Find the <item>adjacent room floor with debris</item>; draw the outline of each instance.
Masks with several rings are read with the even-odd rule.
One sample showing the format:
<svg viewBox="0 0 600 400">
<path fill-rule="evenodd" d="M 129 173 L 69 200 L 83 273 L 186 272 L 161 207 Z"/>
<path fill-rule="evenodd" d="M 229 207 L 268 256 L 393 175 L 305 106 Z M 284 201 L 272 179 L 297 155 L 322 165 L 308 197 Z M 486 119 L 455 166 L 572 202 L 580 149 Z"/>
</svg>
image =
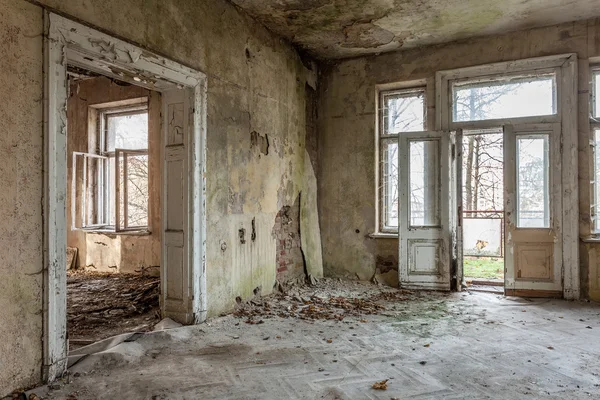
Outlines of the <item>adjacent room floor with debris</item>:
<svg viewBox="0 0 600 400">
<path fill-rule="evenodd" d="M 134 336 L 104 351 L 81 358 L 70 369 L 70 374 L 51 388 L 38 388 L 33 392 L 46 399 L 407 399 L 477 399 L 494 398 L 517 399 L 587 399 L 600 397 L 600 304 L 543 299 L 530 300 L 480 292 L 446 293 L 401 291 L 372 284 L 325 279 L 310 287 L 286 287 L 282 293 L 240 304 L 234 314 L 213 319 L 203 325 L 177 328 Z"/>
<path fill-rule="evenodd" d="M 158 277 L 145 276 L 138 274 L 127 274 L 99 273 L 87 271 L 75 271 L 69 273 L 67 281 L 67 317 L 68 333 L 70 349 L 77 348 L 119 334 L 130 332 L 145 332 L 150 330 L 160 319 L 159 303 L 160 281 Z"/>
</svg>

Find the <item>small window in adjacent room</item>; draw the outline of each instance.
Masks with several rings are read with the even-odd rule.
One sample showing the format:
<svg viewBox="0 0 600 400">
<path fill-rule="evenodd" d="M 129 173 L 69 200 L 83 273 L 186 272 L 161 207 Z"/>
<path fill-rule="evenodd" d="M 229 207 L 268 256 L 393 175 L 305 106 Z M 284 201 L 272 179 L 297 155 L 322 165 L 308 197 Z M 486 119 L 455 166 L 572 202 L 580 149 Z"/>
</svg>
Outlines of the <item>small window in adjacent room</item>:
<svg viewBox="0 0 600 400">
<path fill-rule="evenodd" d="M 600 67 L 592 70 L 592 99 L 590 108 L 591 134 L 591 142 L 593 153 L 594 168 L 591 175 L 592 199 L 591 209 L 592 227 L 592 232 L 598 236 L 600 233 Z"/>
<path fill-rule="evenodd" d="M 398 231 L 399 194 L 398 187 L 398 135 L 404 132 L 417 132 L 426 130 L 426 113 L 425 88 L 384 91 L 380 92 L 379 101 L 380 123 L 378 135 L 379 151 L 379 186 L 378 190 L 379 196 L 379 230 L 383 233 L 394 233 Z"/>
<path fill-rule="evenodd" d="M 557 114 L 556 97 L 556 79 L 554 73 L 540 75 L 522 76 L 506 76 L 455 82 L 451 85 L 452 89 L 452 113 L 454 122 L 463 122 L 552 115 Z"/>
<path fill-rule="evenodd" d="M 149 200 L 148 181 L 148 114 L 147 105 L 102 109 L 97 110 L 97 130 L 96 141 L 97 153 L 73 153 L 73 186 L 82 185 L 80 204 L 81 218 L 73 218 L 82 222 L 73 228 L 101 231 L 137 231 L 146 230 L 148 226 L 148 204 Z M 74 199 L 71 204 L 75 205 L 78 200 Z M 80 176 L 76 171 L 82 171 Z"/>
</svg>

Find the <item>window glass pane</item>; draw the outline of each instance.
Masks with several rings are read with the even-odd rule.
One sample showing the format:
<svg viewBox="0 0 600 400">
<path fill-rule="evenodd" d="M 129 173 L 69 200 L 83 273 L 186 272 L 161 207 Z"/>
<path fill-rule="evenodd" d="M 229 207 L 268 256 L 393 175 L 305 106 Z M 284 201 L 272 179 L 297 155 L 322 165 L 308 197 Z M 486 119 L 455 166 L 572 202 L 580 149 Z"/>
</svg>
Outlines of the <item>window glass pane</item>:
<svg viewBox="0 0 600 400">
<path fill-rule="evenodd" d="M 411 141 L 409 148 L 409 217 L 411 226 L 439 226 L 439 179 L 440 175 L 439 166 L 439 154 L 440 145 L 438 140 L 426 140 L 422 141 Z"/>
<path fill-rule="evenodd" d="M 425 112 L 424 91 L 413 91 L 411 92 L 402 92 L 388 93 L 383 95 L 383 103 L 384 111 L 383 115 L 384 121 L 383 125 L 384 129 L 383 135 L 396 134 L 402 132 L 425 131 Z"/>
<path fill-rule="evenodd" d="M 555 97 L 556 88 L 554 74 L 542 76 L 492 80 L 481 82 L 474 82 L 456 83 L 452 84 L 453 100 L 453 121 L 458 122 L 521 117 L 548 115 L 556 114 Z"/>
<path fill-rule="evenodd" d="M 383 139 L 381 152 L 382 169 L 383 199 L 382 197 L 383 213 L 382 217 L 383 221 L 384 229 L 393 230 L 398 228 L 398 200 L 399 196 L 398 185 L 398 143 L 397 139 Z"/>
<path fill-rule="evenodd" d="M 600 199 L 600 128 L 594 130 L 594 178 L 594 205 L 592 210 L 593 222 L 593 228 L 595 232 L 600 232 L 600 210 L 598 207 Z"/>
<path fill-rule="evenodd" d="M 119 175 L 117 176 L 119 187 L 119 196 L 118 200 L 119 214 L 119 225 L 120 229 L 125 228 L 125 208 L 124 204 L 125 194 L 125 173 L 126 171 L 124 167 L 125 165 L 125 158 L 122 153 L 119 157 L 115 159 L 118 164 L 119 168 Z"/>
<path fill-rule="evenodd" d="M 547 135 L 534 135 L 536 136 L 517 137 L 517 227 L 528 228 L 548 228 L 550 224 L 549 189 L 549 140 Z"/>
<path fill-rule="evenodd" d="M 127 228 L 148 226 L 148 155 L 127 155 L 127 216 Z"/>
<path fill-rule="evenodd" d="M 489 130 L 464 131 L 462 147 L 463 151 L 462 164 L 462 185 L 463 213 L 470 213 L 469 217 L 477 217 L 477 211 L 503 210 L 504 199 L 503 158 L 503 136 L 502 129 L 487 129 Z"/>
<path fill-rule="evenodd" d="M 593 79 L 595 103 L 593 107 L 593 112 L 594 117 L 599 118 L 600 118 L 600 71 L 595 71 L 594 76 L 593 74 Z"/>
<path fill-rule="evenodd" d="M 114 148 L 135 150 L 136 149 L 148 149 L 148 112 L 141 113 L 126 115 L 107 115 L 106 120 L 106 151 L 111 152 L 116 149 Z"/>
</svg>

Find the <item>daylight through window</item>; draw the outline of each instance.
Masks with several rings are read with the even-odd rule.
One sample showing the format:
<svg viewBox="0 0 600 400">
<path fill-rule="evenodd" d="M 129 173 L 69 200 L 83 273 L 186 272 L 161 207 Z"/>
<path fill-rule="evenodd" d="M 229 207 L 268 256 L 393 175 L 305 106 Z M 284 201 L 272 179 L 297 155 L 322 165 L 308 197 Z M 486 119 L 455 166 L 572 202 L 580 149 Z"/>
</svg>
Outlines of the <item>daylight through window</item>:
<svg viewBox="0 0 600 400">
<path fill-rule="evenodd" d="M 600 211 L 599 207 L 600 201 L 600 130 L 600 69 L 594 69 L 592 72 L 592 99 L 590 120 L 591 124 L 592 139 L 591 142 L 593 151 L 594 171 L 591 176 L 592 184 L 592 202 L 591 206 L 592 226 L 592 231 L 597 234 L 600 233 Z"/>
<path fill-rule="evenodd" d="M 453 122 L 475 121 L 536 116 L 553 115 L 557 113 L 556 100 L 556 86 L 554 73 L 540 76 L 512 77 L 506 77 L 463 82 L 456 82 L 452 84 L 453 116 Z"/>
<path fill-rule="evenodd" d="M 81 221 L 75 228 L 108 231 L 142 230 L 148 228 L 148 207 L 149 203 L 148 176 L 148 116 L 147 106 L 105 109 L 98 112 L 97 148 L 95 153 L 73 153 L 73 171 L 81 171 L 81 178 L 77 172 L 73 173 L 73 187 L 82 186 L 82 194 L 81 217 L 73 219 Z"/>
<path fill-rule="evenodd" d="M 380 231 L 385 232 L 398 232 L 398 208 L 399 204 L 398 175 L 398 135 L 404 132 L 426 131 L 426 115 L 425 88 L 414 89 L 387 91 L 380 94 L 380 103 L 381 121 L 379 138 L 380 154 L 379 162 L 380 168 L 380 185 L 379 189 L 380 205 Z"/>
</svg>

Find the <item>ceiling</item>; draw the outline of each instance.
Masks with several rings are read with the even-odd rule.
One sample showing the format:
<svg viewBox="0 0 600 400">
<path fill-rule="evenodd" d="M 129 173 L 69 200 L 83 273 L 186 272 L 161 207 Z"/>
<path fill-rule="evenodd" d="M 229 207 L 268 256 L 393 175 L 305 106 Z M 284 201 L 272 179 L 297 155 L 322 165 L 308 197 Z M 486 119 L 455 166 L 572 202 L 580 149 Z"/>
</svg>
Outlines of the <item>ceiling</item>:
<svg viewBox="0 0 600 400">
<path fill-rule="evenodd" d="M 320 59 L 336 59 L 405 49 L 468 38 L 549 25 L 600 16 L 599 0 L 230 0 L 274 32 L 286 38 L 305 51 Z"/>
</svg>

